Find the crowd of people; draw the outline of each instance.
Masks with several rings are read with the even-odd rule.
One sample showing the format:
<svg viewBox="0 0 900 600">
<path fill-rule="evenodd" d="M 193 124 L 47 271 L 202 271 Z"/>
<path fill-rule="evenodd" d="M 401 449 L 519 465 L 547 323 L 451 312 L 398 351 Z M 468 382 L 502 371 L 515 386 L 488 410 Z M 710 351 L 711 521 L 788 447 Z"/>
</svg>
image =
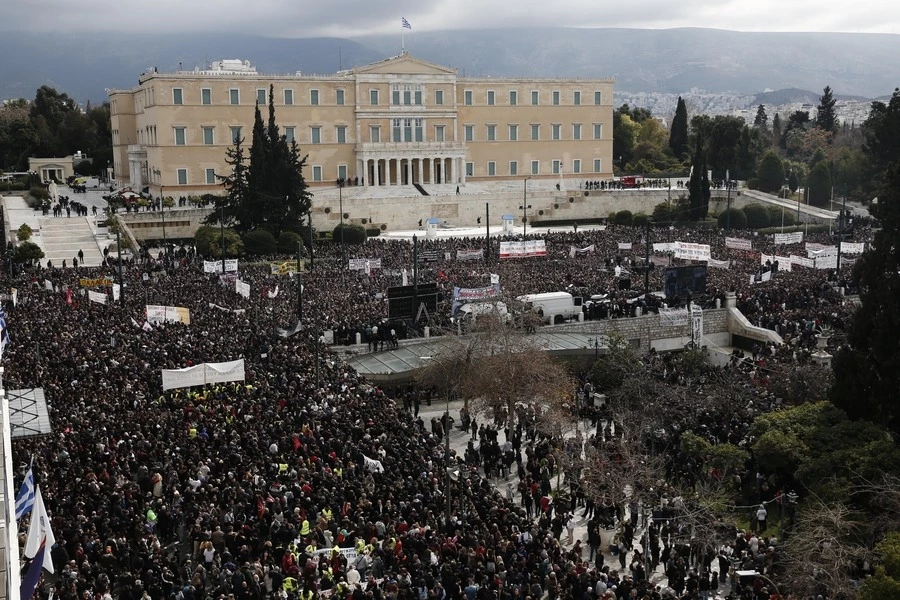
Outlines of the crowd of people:
<svg viewBox="0 0 900 600">
<path fill-rule="evenodd" d="M 13 454 L 19 482 L 32 459 L 58 541 L 52 552 L 57 573 L 44 579 L 42 595 L 66 598 L 351 598 L 355 600 L 607 600 L 711 597 L 737 565 L 771 575 L 773 555 L 761 533 L 731 531 L 728 545 L 698 549 L 684 543 L 677 524 L 649 519 L 622 498 L 591 499 L 569 473 L 561 490 L 552 483 L 561 473 L 553 447 L 569 442 L 539 432 L 536 413 L 524 410 L 513 432 L 484 415 L 466 415 L 462 426 L 473 433 L 472 452 L 446 457 L 442 443 L 444 428 L 418 416 L 421 389 L 384 390 L 362 379 L 324 344 L 323 330 L 347 340 L 385 326 L 387 289 L 412 273 L 412 247 L 405 241 L 375 240 L 345 250 L 351 258 L 381 258 L 381 270 L 347 271 L 337 246 L 315 246 L 314 266 L 302 274 L 303 326 L 297 329 L 299 276 L 275 275 L 264 265 L 241 267 L 239 277 L 253 289 L 248 299 L 203 270 L 201 260 L 188 248 L 154 256 L 145 252 L 124 264 L 125 302 L 91 303 L 78 280 L 118 276 L 111 263 L 95 269 L 25 269 L 6 283 L 17 290 L 17 305 L 8 308 L 9 344 L 4 355 L 6 389 L 44 388 L 53 434 L 16 441 Z M 613 226 L 606 230 L 546 234 L 547 258 L 497 261 L 497 242 L 490 247 L 490 262 L 455 261 L 456 251 L 483 247 L 481 238 L 425 241 L 425 247 L 452 258 L 421 267 L 420 281 L 437 281 L 445 297 L 438 323 L 448 318 L 452 287 L 484 287 L 496 273 L 507 296 L 561 289 L 623 298 L 612 263 L 633 269 L 643 255 L 640 229 Z M 709 303 L 725 291 L 737 291 L 740 308 L 756 323 L 779 331 L 793 350 L 770 355 L 769 360 L 797 361 L 811 345 L 815 329 L 825 324 L 841 330 L 851 314 L 836 273 L 799 269 L 750 286 L 747 275 L 759 268 L 759 252 L 774 253 L 773 241 L 747 231 L 730 234 L 753 240 L 754 252 L 727 250 L 719 233 L 679 229 L 662 231 L 664 237 L 711 245 L 714 258 L 731 260 L 730 269 L 709 269 Z M 697 406 L 696 411 L 670 415 L 673 428 L 701 430 L 712 439 L 741 440 L 752 412 L 776 402 L 765 397 L 744 412 Z M 246 381 L 162 392 L 160 370 L 244 358 Z M 145 305 L 181 306 L 190 309 L 190 323 L 146 324 Z M 661 381 L 687 386 L 668 357 L 646 358 Z M 733 598 L 763 599 L 768 586 L 760 579 L 727 587 Z M 604 444 L 615 415 L 599 416 L 596 431 L 581 444 Z M 450 514 L 446 512 L 445 468 L 462 467 L 450 490 Z M 618 527 L 620 533 L 612 547 L 601 547 L 601 530 Z M 756 364 L 746 360 L 733 371 L 752 382 Z M 650 271 L 650 290 L 662 289 L 662 268 Z M 671 478 L 692 476 L 675 456 Z M 586 539 L 574 539 L 575 522 L 588 521 Z M 569 248 L 591 246 L 595 251 L 571 258 Z M 753 502 L 771 500 L 760 487 Z M 624 241 L 635 242 L 630 252 L 617 249 Z M 656 504 L 677 500 L 661 493 Z M 658 567 L 666 579 L 651 577 Z"/>
</svg>

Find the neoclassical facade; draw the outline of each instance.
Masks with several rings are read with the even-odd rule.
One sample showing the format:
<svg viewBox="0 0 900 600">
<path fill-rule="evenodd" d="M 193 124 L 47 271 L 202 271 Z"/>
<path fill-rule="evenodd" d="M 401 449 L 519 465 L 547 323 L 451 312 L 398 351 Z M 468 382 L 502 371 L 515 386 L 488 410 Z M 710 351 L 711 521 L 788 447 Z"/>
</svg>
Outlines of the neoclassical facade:
<svg viewBox="0 0 900 600">
<path fill-rule="evenodd" d="M 328 75 L 262 75 L 246 61 L 217 61 L 207 70 L 143 73 L 134 89 L 109 91 L 114 149 L 114 173 L 118 184 L 174 195 L 220 191 L 216 174 L 226 174 L 225 151 L 240 136 L 249 147 L 255 105 L 260 102 L 264 112 L 271 86 L 279 130 L 308 154 L 306 180 L 311 185 L 332 185 L 340 177 L 364 186 L 463 185 L 469 180 L 578 177 L 598 180 L 612 175 L 613 79 L 557 79 L 460 77 L 455 69 L 431 64 L 404 53 L 377 63 Z"/>
</svg>

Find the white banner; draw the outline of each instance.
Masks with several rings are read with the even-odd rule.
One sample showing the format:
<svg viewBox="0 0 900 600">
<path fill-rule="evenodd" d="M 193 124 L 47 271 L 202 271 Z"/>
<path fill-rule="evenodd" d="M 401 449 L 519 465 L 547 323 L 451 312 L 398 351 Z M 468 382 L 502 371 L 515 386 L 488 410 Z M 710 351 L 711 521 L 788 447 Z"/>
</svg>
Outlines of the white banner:
<svg viewBox="0 0 900 600">
<path fill-rule="evenodd" d="M 731 264 L 731 260 L 721 260 L 709 259 L 707 262 L 707 266 L 712 268 L 716 268 L 729 269 Z"/>
<path fill-rule="evenodd" d="M 477 250 L 457 250 L 457 260 L 461 261 L 478 260 L 483 258 L 483 252 L 482 248 Z"/>
<path fill-rule="evenodd" d="M 777 245 L 781 245 L 803 243 L 803 232 L 795 232 L 793 233 L 788 233 L 784 234 L 778 233 L 774 234 L 774 243 Z"/>
<path fill-rule="evenodd" d="M 710 245 L 704 244 L 689 243 L 677 241 L 675 243 L 675 258 L 688 260 L 707 261 L 711 258 Z"/>
<path fill-rule="evenodd" d="M 686 308 L 659 308 L 659 315 L 660 319 L 659 322 L 660 326 L 683 326 L 688 324 L 689 320 L 689 315 Z"/>
<path fill-rule="evenodd" d="M 92 290 L 88 290 L 89 301 L 102 304 L 106 304 L 107 300 L 107 296 L 105 293 L 97 292 Z"/>
<path fill-rule="evenodd" d="M 221 306 L 214 303 L 209 303 L 209 308 L 215 308 L 222 311 L 226 312 L 230 312 L 238 315 L 242 315 L 246 313 L 246 309 L 230 309 L 226 307 Z"/>
<path fill-rule="evenodd" d="M 44 284 L 45 290 L 48 291 L 54 291 L 54 289 L 53 285 L 51 281 L 47 279 L 45 279 Z"/>
<path fill-rule="evenodd" d="M 245 298 L 249 299 L 250 295 L 250 285 L 236 278 L 235 283 L 235 289 L 236 293 L 237 293 Z"/>
<path fill-rule="evenodd" d="M 827 246 L 823 244 L 818 243 L 806 242 L 805 245 L 805 250 L 810 251 L 817 251 L 822 250 L 826 248 L 832 247 L 834 246 Z"/>
<path fill-rule="evenodd" d="M 775 260 L 775 256 L 771 255 L 761 254 L 760 259 L 760 263 L 761 265 L 765 265 L 768 263 L 772 264 Z"/>
<path fill-rule="evenodd" d="M 631 250 L 633 244 L 630 242 L 622 242 L 617 244 L 617 248 L 620 250 Z"/>
<path fill-rule="evenodd" d="M 808 257 L 814 259 L 828 257 L 836 257 L 838 253 L 837 246 L 828 246 L 818 250 L 807 250 Z"/>
<path fill-rule="evenodd" d="M 222 273 L 222 260 L 217 260 L 215 261 L 204 261 L 204 273 Z M 238 268 L 238 259 L 225 259 L 225 272 L 237 272 Z"/>
<path fill-rule="evenodd" d="M 372 259 L 364 258 L 348 259 L 348 270 L 363 270 L 368 271 L 372 269 L 381 269 L 381 259 L 379 258 Z"/>
<path fill-rule="evenodd" d="M 843 242 L 840 244 L 841 252 L 845 254 L 862 254 L 865 250 L 865 243 L 855 243 Z"/>
<path fill-rule="evenodd" d="M 664 243 L 653 243 L 652 247 L 654 252 L 658 252 L 665 253 L 675 252 L 675 243 L 671 242 L 666 242 Z"/>
<path fill-rule="evenodd" d="M 803 257 L 796 255 L 791 254 L 790 257 L 790 262 L 794 265 L 801 266 L 809 268 L 815 268 L 815 259 Z"/>
<path fill-rule="evenodd" d="M 580 255 L 585 255 L 595 251 L 595 244 L 588 245 L 590 246 L 579 249 L 574 246 L 570 246 L 569 257 L 573 258 Z"/>
<path fill-rule="evenodd" d="M 704 332 L 703 323 L 703 312 L 700 306 L 696 304 L 691 304 L 691 308 L 690 312 L 691 318 L 691 336 L 692 342 L 694 342 L 696 346 L 702 346 Z"/>
<path fill-rule="evenodd" d="M 815 260 L 815 265 L 816 269 L 837 269 L 837 255 L 832 256 L 828 256 L 818 257 Z"/>
<path fill-rule="evenodd" d="M 740 238 L 735 238 L 725 237 L 725 247 L 732 249 L 750 251 L 752 250 L 752 244 L 751 240 Z"/>
<path fill-rule="evenodd" d="M 172 322 L 180 322 L 186 325 L 190 325 L 190 310 L 184 307 L 150 305 L 146 305 L 146 318 L 149 323 Z"/>
<path fill-rule="evenodd" d="M 540 256 L 546 256 L 546 246 L 544 240 L 528 240 L 523 242 L 519 241 L 500 242 L 500 259 Z"/>
<path fill-rule="evenodd" d="M 161 369 L 162 379 L 162 387 L 164 391 L 172 389 L 235 381 L 245 381 L 245 375 L 244 358 L 234 361 L 215 363 L 205 363 L 191 367 L 180 369 Z"/>
<path fill-rule="evenodd" d="M 119 284 L 113 284 L 112 287 L 112 292 L 113 300 L 117 302 L 120 298 L 121 290 Z"/>
<path fill-rule="evenodd" d="M 792 261 L 791 261 L 790 257 L 776 256 L 775 255 L 775 259 L 778 263 L 778 267 L 779 271 L 791 272 Z"/>
</svg>

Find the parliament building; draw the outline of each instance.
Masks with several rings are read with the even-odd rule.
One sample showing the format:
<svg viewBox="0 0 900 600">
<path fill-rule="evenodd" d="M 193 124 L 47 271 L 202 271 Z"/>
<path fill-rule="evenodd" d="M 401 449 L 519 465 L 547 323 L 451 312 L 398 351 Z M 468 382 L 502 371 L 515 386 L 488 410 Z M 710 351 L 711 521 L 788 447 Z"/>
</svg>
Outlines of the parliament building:
<svg viewBox="0 0 900 600">
<path fill-rule="evenodd" d="M 359 186 L 463 185 L 468 181 L 553 178 L 606 179 L 612 174 L 613 79 L 580 79 L 460 77 L 457 70 L 423 61 L 405 53 L 380 62 L 327 75 L 263 75 L 247 61 L 231 60 L 216 61 L 206 70 L 142 73 L 135 89 L 109 90 L 116 184 L 139 190 L 147 187 L 154 196 L 217 193 L 223 188 L 215 175 L 228 173 L 226 150 L 240 137 L 249 149 L 255 106 L 259 102 L 265 120 L 270 86 L 274 86 L 275 114 L 281 133 L 296 141 L 308 159 L 304 175 L 310 186 L 334 186 L 337 179 L 344 178 Z"/>
</svg>

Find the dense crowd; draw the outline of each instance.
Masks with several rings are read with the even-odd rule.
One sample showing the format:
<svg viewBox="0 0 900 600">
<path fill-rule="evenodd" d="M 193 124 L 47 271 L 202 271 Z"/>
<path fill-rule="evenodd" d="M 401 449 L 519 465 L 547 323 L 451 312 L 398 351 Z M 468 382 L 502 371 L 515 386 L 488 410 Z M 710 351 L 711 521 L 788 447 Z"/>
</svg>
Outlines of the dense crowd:
<svg viewBox="0 0 900 600">
<path fill-rule="evenodd" d="M 8 283 L 17 288 L 17 305 L 9 309 L 10 342 L 4 360 L 6 389 L 43 387 L 51 413 L 53 434 L 16 442 L 14 459 L 19 482 L 31 457 L 59 542 L 53 550 L 56 575 L 45 578 L 42 593 L 62 598 L 312 598 L 329 596 L 399 600 L 579 600 L 710 596 L 737 567 L 772 573 L 770 542 L 751 532 L 731 532 L 728 545 L 694 548 L 674 523 L 651 519 L 619 497 L 595 502 L 555 460 L 554 446 L 571 442 L 541 434 L 534 413 L 523 412 L 514 432 L 480 415 L 467 415 L 461 425 L 474 436 L 471 451 L 449 459 L 465 468 L 451 489 L 451 514 L 445 513 L 443 425 L 426 423 L 418 414 L 421 389 L 384 391 L 366 382 L 322 344 L 321 331 L 361 332 L 387 319 L 385 290 L 411 274 L 412 249 L 408 242 L 375 240 L 347 250 L 350 257 L 381 258 L 382 268 L 366 273 L 341 269 L 339 248 L 316 247 L 315 267 L 302 275 L 303 330 L 293 336 L 285 333 L 297 321 L 299 277 L 272 275 L 265 266 L 241 267 L 240 276 L 254 291 L 245 299 L 204 270 L 188 249 L 155 258 L 146 253 L 125 265 L 125 303 L 96 304 L 79 292 L 79 278 L 117 277 L 113 268 L 25 270 Z M 495 242 L 490 263 L 443 260 L 422 267 L 421 281 L 437 281 L 446 295 L 456 286 L 481 288 L 496 272 L 506 295 L 562 290 L 624 298 L 613 265 L 633 269 L 643 255 L 640 229 L 610 227 L 606 230 L 547 234 L 548 257 L 498 262 Z M 750 286 L 747 275 L 759 269 L 759 255 L 726 250 L 717 234 L 693 230 L 665 230 L 670 239 L 713 244 L 713 257 L 731 259 L 731 269 L 709 269 L 710 302 L 725 290 L 737 291 L 740 307 L 756 322 L 779 331 L 797 347 L 810 347 L 813 329 L 825 323 L 841 329 L 850 313 L 843 296 L 825 281 L 835 274 L 814 270 L 779 273 L 769 282 Z M 698 405 L 695 410 L 671 415 L 672 432 L 701 427 L 710 439 L 742 440 L 752 413 L 775 402 L 764 396 L 751 407 L 731 412 Z M 159 370 L 239 358 L 246 360 L 246 381 L 162 392 Z M 192 322 L 144 325 L 146 303 L 189 308 Z M 688 385 L 669 358 L 647 357 L 657 378 L 670 385 Z M 440 254 L 481 247 L 483 239 L 455 239 L 424 243 Z M 729 588 L 734 598 L 768 598 L 763 579 Z M 584 444 L 605 444 L 615 415 L 600 416 Z M 743 231 L 732 235 L 753 239 L 755 252 L 773 253 L 772 242 Z M 732 375 L 753 381 L 755 362 L 739 360 Z M 586 540 L 574 540 L 576 510 L 588 521 Z M 601 530 L 620 530 L 612 547 L 601 547 Z M 671 479 L 692 477 L 675 456 Z M 772 501 L 762 486 L 748 493 L 754 503 Z M 558 495 L 551 482 L 565 474 L 569 494 Z M 570 258 L 570 248 L 594 244 L 594 252 Z M 651 289 L 662 289 L 661 268 L 650 271 Z M 777 351 L 769 360 L 797 361 L 796 352 Z M 493 484 L 506 477 L 518 484 L 503 494 Z M 649 575 L 659 564 L 666 577 L 665 584 Z M 649 549 L 644 549 L 639 527 L 648 526 Z M 679 501 L 660 492 L 655 505 Z M 634 242 L 632 251 L 617 250 L 624 241 Z"/>
</svg>

